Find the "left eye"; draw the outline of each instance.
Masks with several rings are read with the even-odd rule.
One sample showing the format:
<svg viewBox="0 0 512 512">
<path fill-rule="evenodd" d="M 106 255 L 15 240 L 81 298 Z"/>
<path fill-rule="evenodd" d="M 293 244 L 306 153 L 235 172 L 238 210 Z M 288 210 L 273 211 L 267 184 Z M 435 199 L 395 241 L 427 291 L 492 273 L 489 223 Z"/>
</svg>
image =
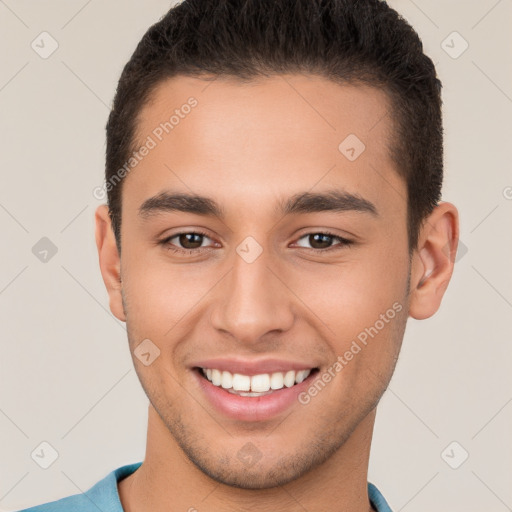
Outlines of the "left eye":
<svg viewBox="0 0 512 512">
<path fill-rule="evenodd" d="M 310 244 L 314 247 L 307 247 L 297 242 L 299 246 L 304 247 L 315 250 L 328 250 L 337 246 L 341 246 L 350 245 L 352 241 L 339 236 L 328 233 L 316 232 L 318 233 L 310 233 L 305 235 L 299 239 L 299 241 L 305 239 Z M 338 240 L 340 243 L 335 246 L 332 245 L 333 240 Z"/>
</svg>

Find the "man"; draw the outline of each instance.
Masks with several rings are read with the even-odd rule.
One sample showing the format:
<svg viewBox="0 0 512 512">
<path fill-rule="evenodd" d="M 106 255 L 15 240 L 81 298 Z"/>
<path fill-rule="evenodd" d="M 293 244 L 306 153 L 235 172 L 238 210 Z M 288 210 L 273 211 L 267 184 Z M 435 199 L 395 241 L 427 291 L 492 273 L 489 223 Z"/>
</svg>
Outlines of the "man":
<svg viewBox="0 0 512 512">
<path fill-rule="evenodd" d="M 140 512 L 153 511 L 390 511 L 390 507 L 375 485 L 366 481 L 376 408 L 393 374 L 408 318 L 425 319 L 437 312 L 453 271 L 459 228 L 456 206 L 439 200 L 443 176 L 440 83 L 415 31 L 382 1 L 332 0 L 185 0 L 147 31 L 122 73 L 107 127 L 106 186 L 109 202 L 96 210 L 96 239 L 101 270 L 114 316 L 127 323 L 129 344 L 137 374 L 150 402 L 145 460 L 115 470 L 86 493 L 30 509 L 34 511 L 89 510 Z"/>
</svg>

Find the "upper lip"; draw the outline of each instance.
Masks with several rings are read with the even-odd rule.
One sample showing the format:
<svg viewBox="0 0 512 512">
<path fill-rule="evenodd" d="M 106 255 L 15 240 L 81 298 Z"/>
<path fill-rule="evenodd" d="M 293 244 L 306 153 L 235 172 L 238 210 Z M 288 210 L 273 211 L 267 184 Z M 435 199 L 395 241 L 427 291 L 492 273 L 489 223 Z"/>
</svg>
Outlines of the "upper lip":
<svg viewBox="0 0 512 512">
<path fill-rule="evenodd" d="M 208 369 L 215 369 L 251 376 L 261 374 L 280 372 L 286 373 L 288 371 L 292 370 L 296 371 L 313 369 L 318 366 L 313 363 L 306 363 L 297 361 L 278 359 L 245 360 L 238 358 L 215 358 L 196 362 L 193 366 Z"/>
</svg>

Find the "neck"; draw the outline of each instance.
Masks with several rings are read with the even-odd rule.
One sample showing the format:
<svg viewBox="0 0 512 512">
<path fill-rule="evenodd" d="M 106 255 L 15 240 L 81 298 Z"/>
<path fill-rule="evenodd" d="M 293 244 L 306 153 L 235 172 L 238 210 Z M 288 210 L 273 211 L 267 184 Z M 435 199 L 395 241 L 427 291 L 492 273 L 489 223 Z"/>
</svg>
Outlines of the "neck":
<svg viewBox="0 0 512 512">
<path fill-rule="evenodd" d="M 154 408 L 149 405 L 146 455 L 143 463 L 136 472 L 119 482 L 118 487 L 120 498 L 125 512 L 168 512 L 178 510 L 193 512 L 228 512 L 239 511 L 264 512 L 271 510 L 278 512 L 303 512 L 307 510 L 366 512 L 374 510 L 370 505 L 367 489 L 367 475 L 370 449 L 376 410 L 372 410 L 368 416 L 361 421 L 342 446 L 326 461 L 298 478 L 278 487 L 263 489 L 245 489 L 232 487 L 216 481 L 203 472 L 190 461 L 170 433 Z"/>
</svg>

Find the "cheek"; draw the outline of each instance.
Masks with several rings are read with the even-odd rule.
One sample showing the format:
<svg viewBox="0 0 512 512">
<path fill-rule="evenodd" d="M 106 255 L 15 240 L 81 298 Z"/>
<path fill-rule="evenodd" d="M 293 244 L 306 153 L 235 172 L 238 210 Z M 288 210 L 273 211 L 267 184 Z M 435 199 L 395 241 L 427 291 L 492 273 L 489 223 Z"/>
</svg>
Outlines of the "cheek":
<svg viewBox="0 0 512 512">
<path fill-rule="evenodd" d="M 155 257 L 139 254 L 127 258 L 124 266 L 123 281 L 123 288 L 127 304 L 127 321 L 141 334 L 147 337 L 153 336 L 157 339 L 162 339 L 173 326 L 193 312 L 201 298 L 213 287 L 218 278 L 218 273 L 209 269 L 193 265 L 173 264 L 166 262 L 164 256 Z"/>
<path fill-rule="evenodd" d="M 344 409 L 351 403 L 357 408 L 376 404 L 388 385 L 393 373 L 402 342 L 407 317 L 405 307 L 398 301 L 382 305 L 370 302 L 367 307 L 359 310 L 352 309 L 340 312 L 335 324 L 331 323 L 332 332 L 328 341 L 334 353 L 333 360 L 329 373 L 335 373 L 333 391 Z"/>
<path fill-rule="evenodd" d="M 330 335 L 338 336 L 342 339 L 349 339 L 365 328 L 371 326 L 397 302 L 405 308 L 403 302 L 406 288 L 408 267 L 406 258 L 396 255 L 392 266 L 389 260 L 378 258 L 354 258 L 335 265 L 326 265 L 321 268 L 309 271 L 303 268 L 299 275 L 289 274 L 289 279 L 295 284 L 291 286 L 306 306 L 331 328 Z M 396 311 L 390 311 L 392 316 Z"/>
<path fill-rule="evenodd" d="M 389 248 L 386 259 L 380 255 L 369 254 L 362 258 L 355 257 L 337 265 L 325 265 L 321 272 L 302 272 L 300 279 L 295 279 L 296 287 L 291 287 L 314 314 L 309 316 L 322 332 L 335 357 L 341 356 L 344 360 L 344 374 L 351 374 L 351 379 L 360 373 L 363 379 L 369 377 L 362 374 L 372 371 L 380 375 L 388 374 L 393 365 L 401 344 L 405 323 L 407 319 L 405 297 L 408 267 L 407 253 L 393 251 Z"/>
</svg>

